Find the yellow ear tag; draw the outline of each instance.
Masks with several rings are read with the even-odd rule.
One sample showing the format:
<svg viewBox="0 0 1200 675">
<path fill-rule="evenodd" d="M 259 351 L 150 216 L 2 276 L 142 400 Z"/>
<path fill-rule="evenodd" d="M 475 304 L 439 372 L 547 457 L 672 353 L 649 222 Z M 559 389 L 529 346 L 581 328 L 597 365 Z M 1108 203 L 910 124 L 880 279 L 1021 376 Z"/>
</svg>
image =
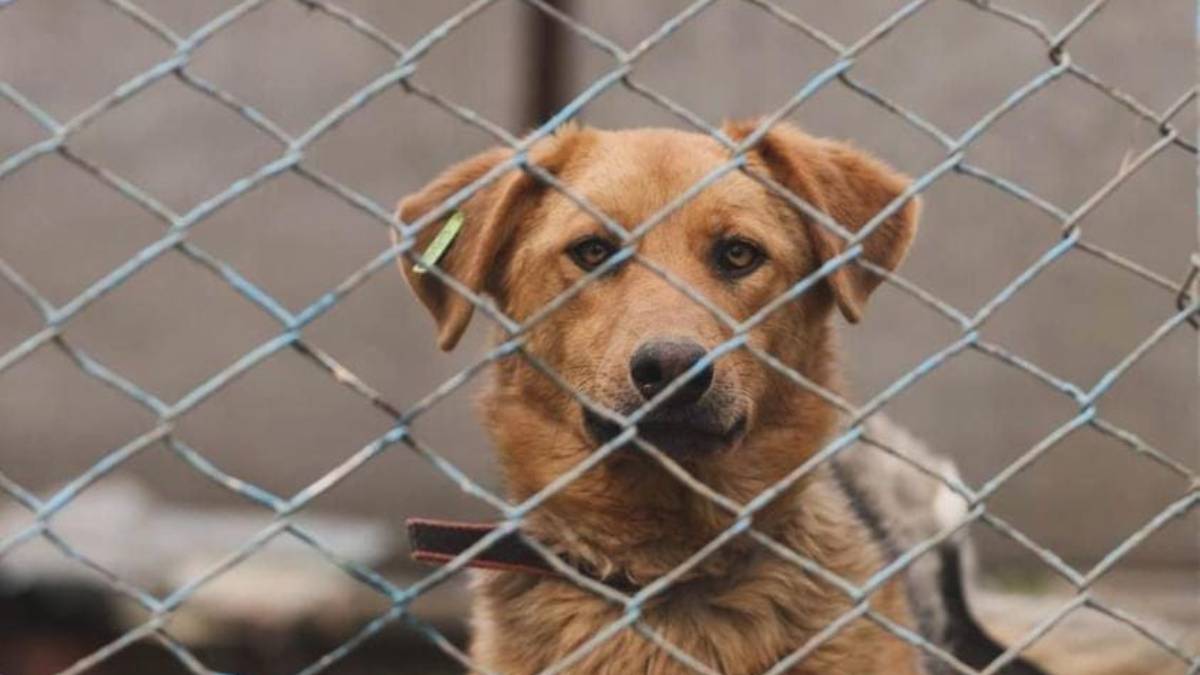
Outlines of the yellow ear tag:
<svg viewBox="0 0 1200 675">
<path fill-rule="evenodd" d="M 435 265 L 444 255 L 460 231 L 466 218 L 461 211 L 455 211 L 442 227 L 436 236 L 423 253 L 419 261 L 413 265 L 412 271 L 417 274 L 423 274 L 427 272 L 429 267 Z"/>
</svg>

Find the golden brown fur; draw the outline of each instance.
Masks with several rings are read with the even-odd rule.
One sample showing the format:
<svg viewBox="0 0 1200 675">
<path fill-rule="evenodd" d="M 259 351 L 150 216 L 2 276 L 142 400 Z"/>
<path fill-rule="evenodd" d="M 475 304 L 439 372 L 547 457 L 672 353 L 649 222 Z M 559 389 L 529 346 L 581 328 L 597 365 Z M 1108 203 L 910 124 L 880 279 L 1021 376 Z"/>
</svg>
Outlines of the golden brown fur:
<svg viewBox="0 0 1200 675">
<path fill-rule="evenodd" d="M 643 610 L 642 621 L 695 659 L 729 675 L 766 672 L 853 606 L 840 591 L 739 535 L 714 552 Z M 640 240 L 637 252 L 707 298 L 735 321 L 744 321 L 844 248 L 840 241 L 745 173 L 733 170 L 688 201 Z M 645 454 L 626 446 L 558 491 L 527 517 L 524 530 L 564 556 L 637 583 L 647 583 L 679 565 L 733 523 L 734 517 L 685 486 Z M 627 414 L 641 405 L 629 390 L 628 362 L 638 345 L 655 338 L 688 339 L 710 350 L 733 336 L 727 325 L 643 265 L 628 263 L 597 279 L 530 330 L 523 349 L 551 367 L 568 385 L 602 406 Z M 611 235 L 566 197 L 519 170 L 508 172 L 460 206 L 467 224 L 438 266 L 471 290 L 491 296 L 504 313 L 523 323 L 585 274 L 565 251 L 581 237 Z M 839 418 L 832 407 L 741 348 L 720 357 L 703 404 L 714 425 L 739 430 L 719 452 L 673 455 L 699 482 L 744 504 L 788 475 L 830 440 Z M 570 127 L 535 145 L 528 157 L 628 229 L 637 227 L 727 159 L 729 153 L 707 136 L 660 129 L 609 131 Z M 622 608 L 561 580 L 490 571 L 477 576 L 472 658 L 495 673 L 536 673 L 563 658 L 622 615 Z M 519 353 L 499 361 L 481 406 L 513 501 L 525 500 L 596 451 L 580 403 Z M 843 143 L 813 138 L 785 125 L 770 131 L 747 158 L 751 170 L 773 179 L 852 229 L 860 228 L 907 187 L 904 177 Z M 786 488 L 755 515 L 754 526 L 855 584 L 883 566 L 879 551 L 821 468 Z M 769 314 L 746 335 L 746 340 L 825 388 L 838 389 L 833 309 L 856 322 L 878 277 L 856 264 L 840 268 L 812 289 Z M 921 672 L 916 651 L 869 620 L 859 618 L 794 665 L 790 673 L 833 675 L 911 674 Z M 570 673 L 691 673 L 631 627 L 624 629 L 573 664 Z M 510 156 L 507 150 L 491 150 L 451 168 L 400 205 L 400 219 L 412 223 Z M 408 279 L 439 325 L 439 345 L 452 349 L 470 320 L 473 306 L 431 274 L 414 274 L 406 262 Z M 897 266 L 916 230 L 917 204 L 911 200 L 864 241 L 863 257 L 886 269 Z M 766 253 L 764 263 L 735 281 L 713 273 L 710 249 L 731 236 L 753 241 Z M 882 587 L 870 600 L 874 610 L 911 626 L 903 590 L 898 580 Z M 422 250 L 438 229 L 436 223 L 419 235 L 416 250 Z M 735 123 L 726 132 L 739 139 L 754 127 Z"/>
</svg>

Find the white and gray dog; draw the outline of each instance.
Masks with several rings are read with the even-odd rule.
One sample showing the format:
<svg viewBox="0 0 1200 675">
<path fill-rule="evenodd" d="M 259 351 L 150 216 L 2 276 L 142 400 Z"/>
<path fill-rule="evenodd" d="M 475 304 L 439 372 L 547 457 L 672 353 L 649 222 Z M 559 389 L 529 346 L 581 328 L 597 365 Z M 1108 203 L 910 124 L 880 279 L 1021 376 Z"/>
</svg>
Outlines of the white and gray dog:
<svg viewBox="0 0 1200 675">
<path fill-rule="evenodd" d="M 952 460 L 934 453 L 912 434 L 880 414 L 866 421 L 864 441 L 840 453 L 832 463 L 833 473 L 859 517 L 878 540 L 891 561 L 959 521 L 967 513 L 967 502 L 946 484 L 887 451 L 873 445 L 870 440 L 940 475 L 957 481 L 959 474 Z M 911 604 L 924 637 L 971 668 L 982 670 L 1003 654 L 1006 649 L 989 635 L 972 610 L 968 597 L 974 568 L 974 553 L 967 531 L 962 528 L 910 564 L 906 570 Z M 1027 659 L 1017 657 L 999 671 L 1000 675 L 1047 675 Z M 930 656 L 926 660 L 930 673 L 953 672 L 943 660 Z"/>
</svg>

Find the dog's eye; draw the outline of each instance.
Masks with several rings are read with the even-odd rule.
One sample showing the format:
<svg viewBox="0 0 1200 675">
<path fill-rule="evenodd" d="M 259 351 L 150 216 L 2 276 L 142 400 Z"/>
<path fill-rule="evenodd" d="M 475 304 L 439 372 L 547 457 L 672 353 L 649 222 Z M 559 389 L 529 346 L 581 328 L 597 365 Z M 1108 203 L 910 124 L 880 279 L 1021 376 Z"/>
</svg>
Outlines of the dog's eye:
<svg viewBox="0 0 1200 675">
<path fill-rule="evenodd" d="M 612 243 L 597 237 L 591 237 L 574 244 L 568 249 L 568 253 L 576 264 L 586 272 L 596 268 L 608 259 L 617 249 Z"/>
<path fill-rule="evenodd" d="M 749 274 L 761 264 L 764 258 L 763 252 L 756 245 L 741 239 L 730 239 L 719 242 L 715 250 L 715 261 L 721 273 L 726 277 L 735 278 Z"/>
</svg>

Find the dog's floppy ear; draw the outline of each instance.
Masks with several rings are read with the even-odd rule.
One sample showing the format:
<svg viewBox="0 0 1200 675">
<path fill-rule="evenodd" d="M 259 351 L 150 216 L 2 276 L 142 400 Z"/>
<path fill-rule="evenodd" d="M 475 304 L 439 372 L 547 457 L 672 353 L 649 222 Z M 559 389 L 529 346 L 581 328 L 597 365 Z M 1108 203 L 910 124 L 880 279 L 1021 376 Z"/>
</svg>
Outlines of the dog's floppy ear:
<svg viewBox="0 0 1200 675">
<path fill-rule="evenodd" d="M 768 131 L 748 156 L 758 159 L 774 180 L 831 217 L 849 231 L 856 232 L 905 191 L 910 180 L 881 162 L 843 142 L 814 138 L 789 125 L 779 124 Z M 915 196 L 872 231 L 863 242 L 862 258 L 890 271 L 899 265 L 916 233 L 920 204 Z M 837 304 L 845 318 L 852 323 L 859 322 L 868 297 L 882 280 L 878 275 L 852 261 L 834 270 L 827 278 Z M 803 217 L 811 245 L 822 263 L 845 250 L 844 239 L 809 217 Z M 744 138 L 757 127 L 757 121 L 726 123 L 725 131 L 734 141 Z"/>
<path fill-rule="evenodd" d="M 431 223 L 420 231 L 412 251 L 418 256 L 424 254 L 451 218 L 462 217 L 458 230 L 435 263 L 437 267 L 473 292 L 494 294 L 493 282 L 498 271 L 496 264 L 521 215 L 531 209 L 543 187 L 537 179 L 514 167 L 473 195 L 439 221 Z M 445 351 L 453 349 L 465 331 L 475 306 L 465 297 L 428 271 L 422 271 L 403 255 L 398 261 L 412 289 L 434 318 L 438 327 L 438 346 Z M 404 223 L 411 223 L 439 207 L 445 200 L 482 177 L 512 156 L 512 151 L 505 148 L 494 148 L 452 166 L 419 191 L 401 199 L 396 216 Z M 531 162 L 553 172 L 568 148 L 567 138 L 579 132 L 572 126 L 534 145 L 528 155 Z M 393 242 L 397 241 L 397 232 L 392 230 Z"/>
</svg>

